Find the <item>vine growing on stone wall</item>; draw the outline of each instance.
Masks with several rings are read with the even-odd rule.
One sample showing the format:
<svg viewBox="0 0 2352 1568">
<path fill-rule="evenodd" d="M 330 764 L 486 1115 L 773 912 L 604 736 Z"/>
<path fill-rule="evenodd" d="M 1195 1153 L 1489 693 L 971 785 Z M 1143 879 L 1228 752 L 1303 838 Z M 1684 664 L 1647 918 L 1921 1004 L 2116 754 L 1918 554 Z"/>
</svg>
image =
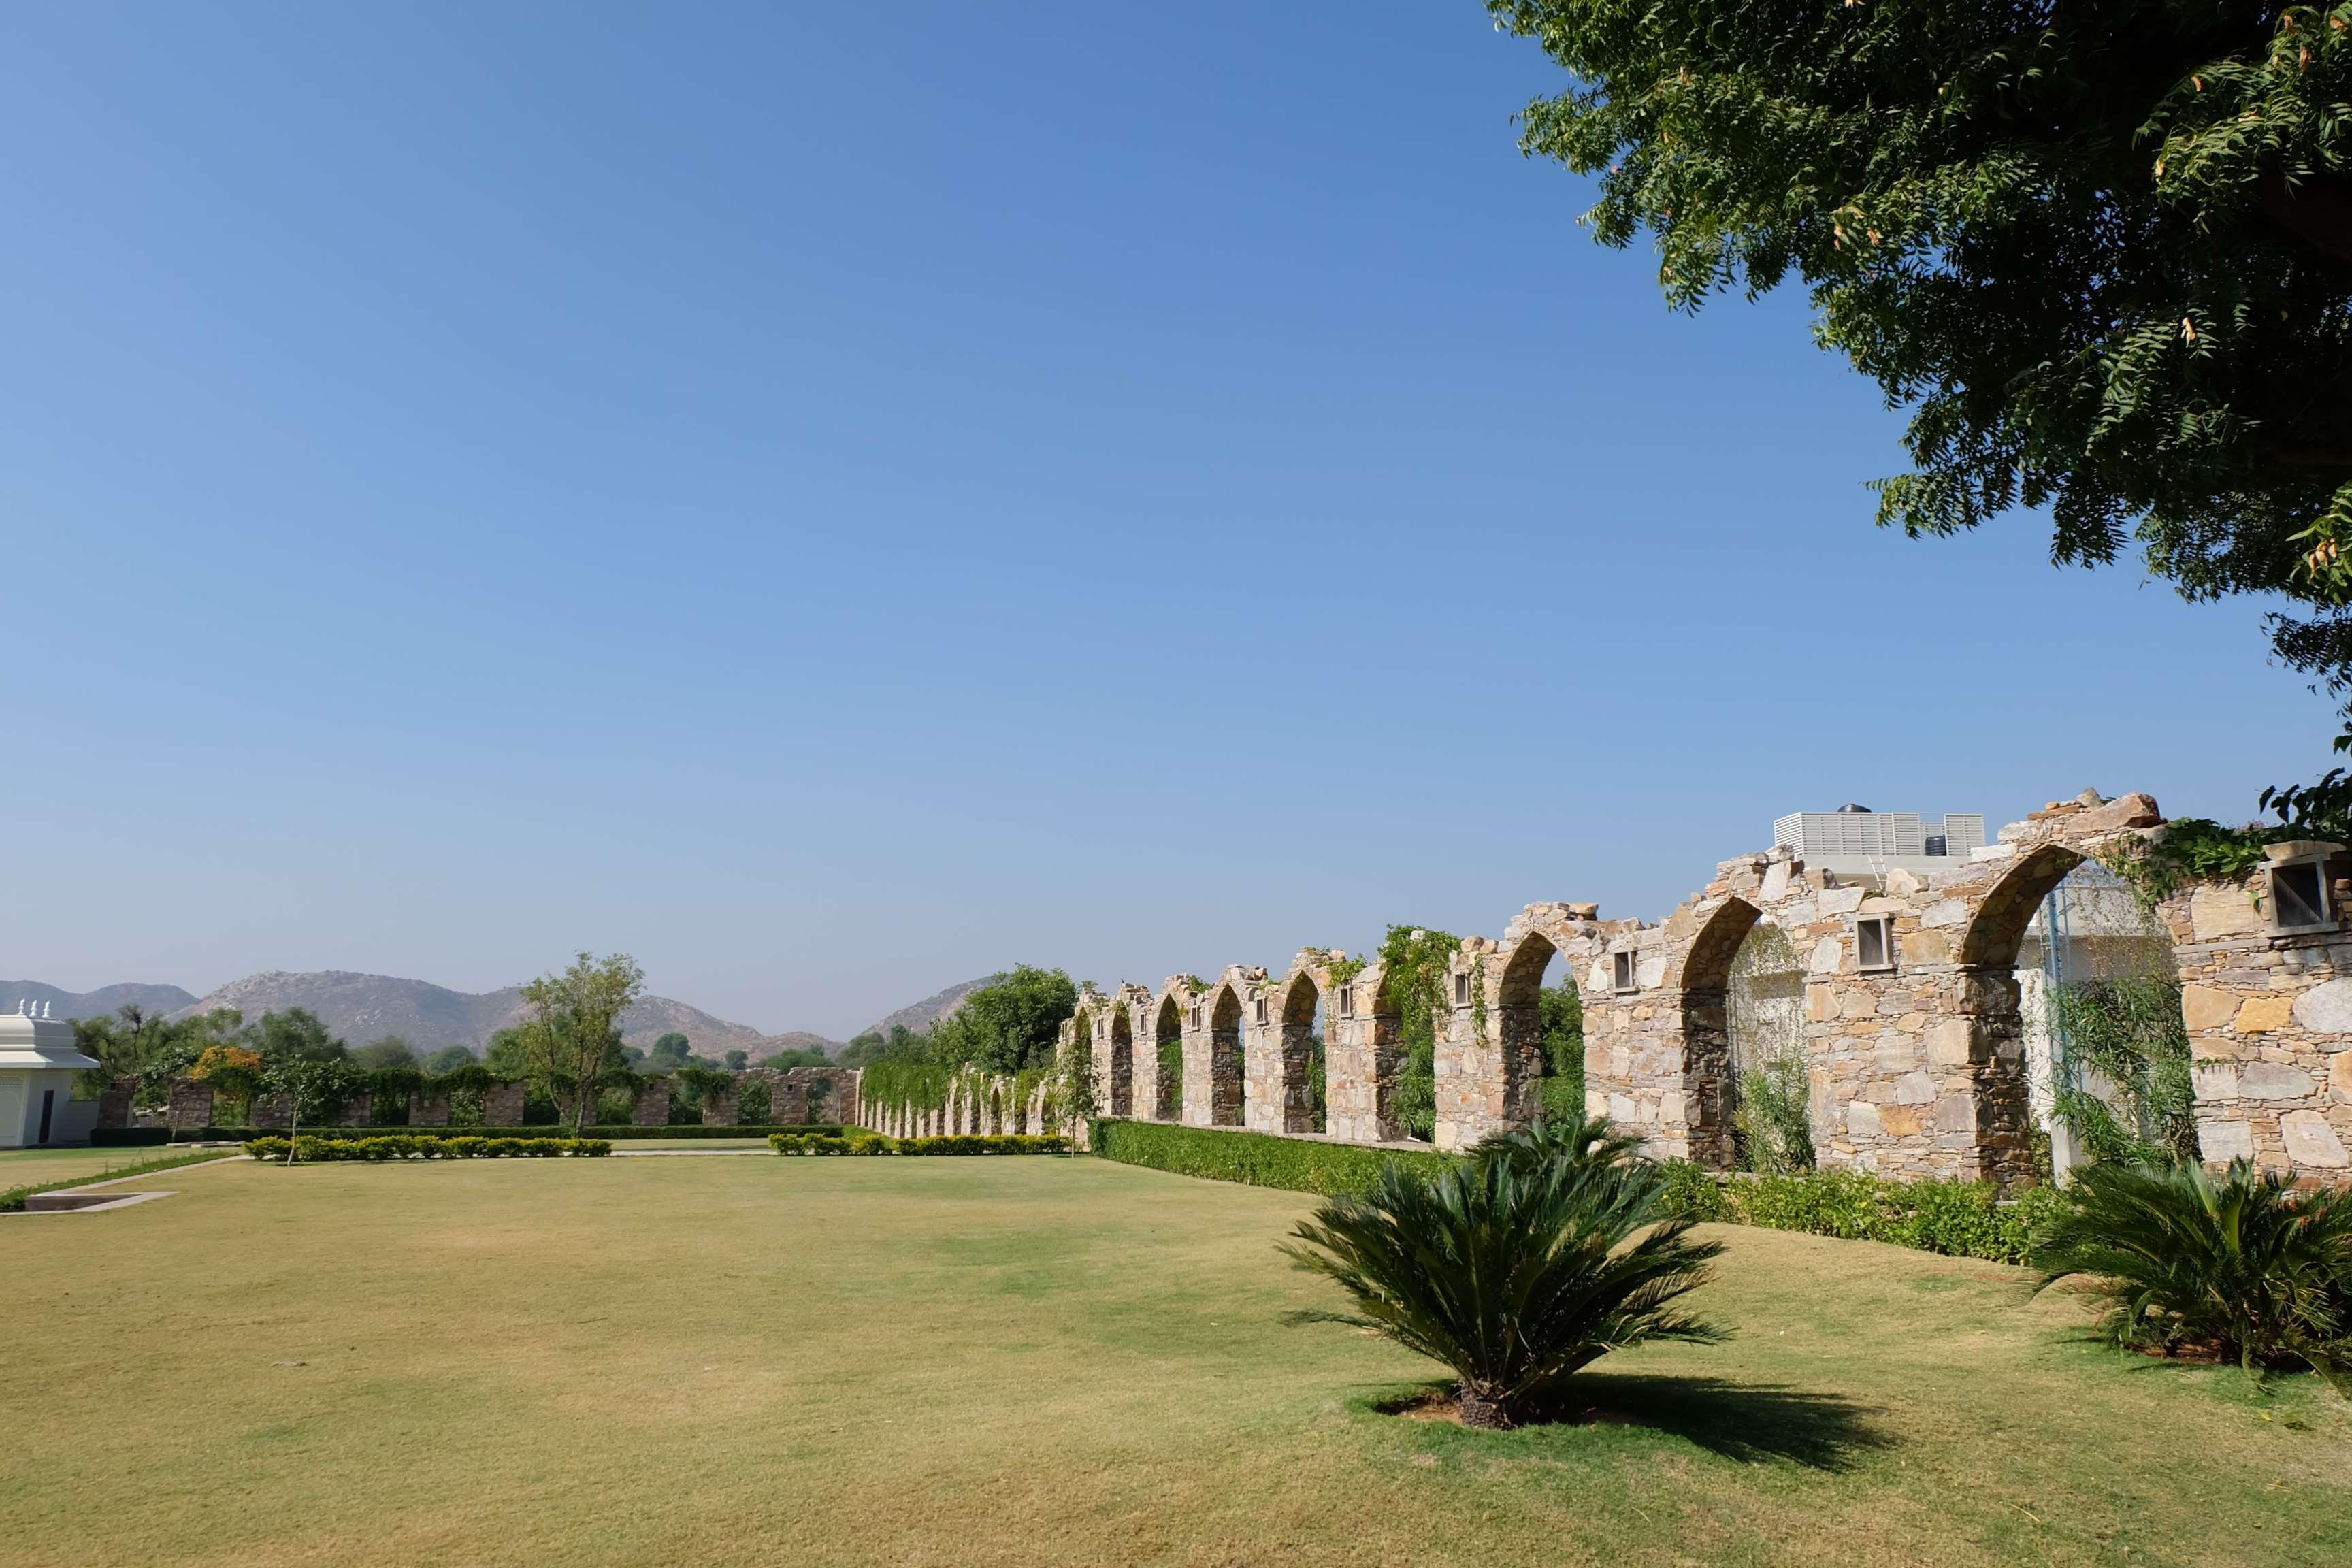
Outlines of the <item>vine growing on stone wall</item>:
<svg viewBox="0 0 2352 1568">
<path fill-rule="evenodd" d="M 2265 846 L 2299 837 L 2331 836 L 2312 826 L 2255 825 L 2231 828 L 2203 818 L 2177 818 L 2167 823 L 2158 836 L 2113 844 L 2097 858 L 2133 888 L 2145 903 L 2152 906 L 2198 881 L 2230 881 L 2248 875 L 2263 865 Z"/>
<path fill-rule="evenodd" d="M 1472 1016 L 1474 1041 L 1482 1053 L 1488 1046 L 1488 1017 L 1486 1001 L 1486 956 L 1482 953 L 1474 959 L 1471 974 Z"/>
<path fill-rule="evenodd" d="M 1433 1010 L 1443 1003 L 1450 962 L 1460 947 L 1458 936 L 1427 928 L 1391 925 L 1379 953 L 1390 1005 L 1397 1011 L 1404 1059 L 1392 1100 L 1392 1111 L 1409 1135 L 1426 1141 L 1433 1137 L 1435 1034 Z"/>
<path fill-rule="evenodd" d="M 1368 961 L 1360 955 L 1334 959 L 1328 967 L 1331 984 L 1336 987 L 1352 983 L 1368 966 Z"/>
</svg>

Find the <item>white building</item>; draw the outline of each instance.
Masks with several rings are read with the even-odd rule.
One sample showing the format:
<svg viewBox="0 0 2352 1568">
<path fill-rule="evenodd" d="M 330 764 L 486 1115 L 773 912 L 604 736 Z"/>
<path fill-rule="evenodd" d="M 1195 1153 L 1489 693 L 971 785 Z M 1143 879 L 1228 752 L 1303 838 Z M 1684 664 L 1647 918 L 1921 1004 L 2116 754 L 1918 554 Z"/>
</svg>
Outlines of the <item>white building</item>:
<svg viewBox="0 0 2352 1568">
<path fill-rule="evenodd" d="M 1793 850 L 1811 868 L 1861 875 L 1897 868 L 1922 873 L 1966 865 L 1987 842 L 1982 814 L 1953 813 L 1936 819 L 1907 812 L 1877 812 L 1850 804 L 1833 812 L 1806 812 L 1786 815 L 1773 823 L 1775 844 Z"/>
<path fill-rule="evenodd" d="M 97 1101 L 73 1100 L 74 1077 L 79 1071 L 100 1068 L 100 1062 L 77 1050 L 70 1022 L 23 1013 L 0 1016 L 0 1149 L 87 1142 L 96 1118 Z"/>
</svg>

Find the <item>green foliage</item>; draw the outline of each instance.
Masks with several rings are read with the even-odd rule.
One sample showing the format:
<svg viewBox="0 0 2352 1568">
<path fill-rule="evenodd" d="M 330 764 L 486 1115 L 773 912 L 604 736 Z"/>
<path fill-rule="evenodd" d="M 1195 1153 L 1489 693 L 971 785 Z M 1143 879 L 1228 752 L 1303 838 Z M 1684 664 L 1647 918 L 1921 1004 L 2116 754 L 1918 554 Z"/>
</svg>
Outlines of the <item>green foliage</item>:
<svg viewBox="0 0 2352 1568">
<path fill-rule="evenodd" d="M 2174 818 L 2154 837 L 2126 841 L 2107 851 L 2102 860 L 2151 905 L 2198 881 L 2229 882 L 2246 877 L 2263 864 L 2265 846 L 2320 830 L 2310 824 L 2228 827 L 2204 818 Z M 2341 825 L 2323 825 L 2341 832 Z"/>
<path fill-rule="evenodd" d="M 2056 1095 L 2056 1113 L 2077 1134 L 2093 1161 L 2132 1163 L 2197 1163 L 2200 1157 L 2190 1045 L 2183 1018 L 2180 984 L 2170 973 L 2123 974 L 2054 987 L 2049 996 L 2054 1020 L 2060 1025 L 2067 1066 L 2094 1069 L 2113 1087 L 2105 1096 L 2079 1084 L 2061 1083 Z"/>
<path fill-rule="evenodd" d="M 419 1066 L 419 1058 L 412 1044 L 401 1037 L 394 1035 L 384 1037 L 352 1052 L 351 1058 L 357 1067 L 369 1071 L 389 1068 L 413 1068 Z"/>
<path fill-rule="evenodd" d="M 1316 1315 L 1369 1329 L 1453 1369 L 1459 1380 L 1460 1410 L 1465 1426 L 1504 1427 L 1545 1412 L 1574 1373 L 1610 1351 L 1654 1341 L 1717 1342 L 1723 1331 L 1674 1309 L 1673 1303 L 1703 1282 L 1721 1244 L 1690 1240 L 1688 1221 L 1668 1217 L 1659 1206 L 1664 1178 L 1649 1161 L 1630 1157 L 1604 1122 L 1558 1141 L 1540 1133 L 1499 1142 L 1432 1179 L 1392 1165 L 1362 1197 L 1334 1197 L 1296 1227 L 1286 1251 L 1298 1267 L 1330 1278 L 1354 1300 L 1355 1312 Z"/>
<path fill-rule="evenodd" d="M 895 1152 L 894 1140 L 871 1132 L 853 1131 L 846 1134 L 803 1134 L 782 1132 L 772 1134 L 767 1139 L 771 1146 L 778 1154 L 803 1155 L 881 1155 Z"/>
<path fill-rule="evenodd" d="M 1051 1070 L 1059 1026 L 1076 1011 L 1077 989 L 1066 971 L 1021 964 L 993 983 L 970 993 L 953 1013 L 940 1021 L 927 1037 L 929 1060 L 945 1065 L 970 1065 L 985 1072 L 1010 1075 L 1030 1069 Z"/>
<path fill-rule="evenodd" d="M 254 1139 L 246 1144 L 246 1152 L 257 1160 L 278 1163 L 320 1162 L 382 1162 L 394 1160 L 578 1156 L 592 1157 L 609 1155 L 613 1144 L 607 1140 L 589 1138 L 518 1138 L 497 1136 L 415 1137 L 404 1133 L 373 1136 L 353 1140 L 299 1135 L 290 1139 L 274 1136 Z"/>
<path fill-rule="evenodd" d="M 473 1051 L 464 1045 L 451 1045 L 431 1054 L 422 1064 L 426 1074 L 437 1079 L 446 1080 L 457 1074 L 471 1069 L 486 1071 Z"/>
<path fill-rule="evenodd" d="M 1379 955 L 1389 1006 L 1396 1010 L 1404 1060 L 1391 1100 L 1392 1113 L 1410 1136 L 1426 1141 L 1434 1136 L 1434 1010 L 1450 1005 L 1445 994 L 1449 962 L 1460 947 L 1460 938 L 1434 929 L 1393 925 L 1389 928 Z"/>
<path fill-rule="evenodd" d="M 600 960 L 583 951 L 565 970 L 535 978 L 521 986 L 522 999 L 532 1016 L 515 1033 L 534 1078 L 557 1087 L 593 1082 L 614 1061 L 619 1047 L 615 1023 L 643 992 L 644 972 L 629 955 L 615 953 Z M 574 1135 L 587 1120 L 589 1094 L 573 1094 Z"/>
<path fill-rule="evenodd" d="M 1505 1160 L 1517 1163 L 1523 1171 L 1534 1171 L 1558 1160 L 1609 1165 L 1623 1164 L 1642 1159 L 1643 1137 L 1620 1126 L 1605 1116 L 1588 1116 L 1581 1109 L 1556 1117 L 1547 1117 L 1531 1129 L 1503 1131 L 1484 1137 L 1471 1151 L 1472 1157 L 1482 1160 Z"/>
<path fill-rule="evenodd" d="M 2158 1165 L 2094 1164 L 2079 1172 L 2041 1234 L 2032 1259 L 2053 1279 L 2089 1276 L 2106 1303 L 2098 1331 L 2117 1347 L 2237 1362 L 2258 1379 L 2267 1369 L 2301 1363 L 2352 1394 L 2352 1188 L 2298 1193 L 2279 1173 L 2258 1173 L 2241 1160 L 2217 1180 L 2195 1163 Z"/>
<path fill-rule="evenodd" d="M 2352 384 L 2352 7 L 1976 0 L 1794 5 L 1744 0 L 1487 0 L 1499 24 L 1538 41 L 1574 82 L 1528 107 L 1522 147 L 1598 178 L 1601 197 L 1585 220 L 1606 245 L 1654 234 L 1667 300 L 1686 310 L 1735 285 L 1754 298 L 1796 272 L 1811 290 L 1818 338 L 1914 410 L 1906 440 L 1915 470 L 1881 486 L 1879 520 L 1916 534 L 1948 534 L 2019 505 L 2048 510 L 2056 562 L 2108 563 L 2137 535 L 2150 568 L 2191 599 L 2256 591 L 2300 599 L 2314 618 L 2273 617 L 2273 645 L 2283 662 L 2339 684 L 2352 662 L 2352 426 L 2343 417 Z"/>
<path fill-rule="evenodd" d="M 1583 1014 L 1580 993 L 1572 976 L 1564 976 L 1559 984 L 1541 988 L 1538 1000 L 1544 1055 L 1544 1074 L 1539 1091 L 1542 1116 L 1547 1120 L 1580 1118 L 1585 1114 Z"/>
<path fill-rule="evenodd" d="M 633 1067 L 641 1073 L 656 1076 L 676 1073 L 688 1065 L 691 1056 L 691 1042 L 685 1034 L 673 1031 L 663 1034 Z"/>
<path fill-rule="evenodd" d="M 1046 1124 L 1059 1129 L 1067 1139 L 1075 1140 L 1079 1128 L 1094 1115 L 1101 1093 L 1092 1051 L 1091 1018 L 1081 1013 L 1070 1047 L 1059 1054 L 1046 1103 Z"/>
<path fill-rule="evenodd" d="M 954 1073 L 950 1068 L 929 1062 L 885 1058 L 865 1068 L 860 1082 L 861 1098 L 868 1111 L 888 1110 L 933 1111 L 943 1109 Z"/>
<path fill-rule="evenodd" d="M 1954 1181 L 1895 1181 L 1860 1172 L 1826 1170 L 1719 1180 L 1688 1161 L 1665 1162 L 1667 1210 L 1690 1220 L 1735 1223 L 1852 1239 L 1870 1240 L 1951 1256 L 2016 1264 L 2026 1258 L 2037 1226 L 2059 1202 L 2054 1188 L 2031 1187 L 2006 1202 L 1993 1184 Z"/>
<path fill-rule="evenodd" d="M 1165 1122 L 1098 1118 L 1092 1124 L 1089 1147 L 1097 1157 L 1195 1177 L 1329 1195 L 1369 1192 L 1383 1168 L 1398 1163 L 1431 1174 L 1451 1163 L 1452 1157 L 1427 1152 L 1384 1150 L 1221 1129 L 1197 1128 Z"/>
<path fill-rule="evenodd" d="M 1069 1138 L 1059 1135 L 955 1135 L 890 1140 L 891 1152 L 903 1155 L 970 1155 L 1069 1153 Z"/>
<path fill-rule="evenodd" d="M 1738 1100 L 1733 1118 L 1740 1161 L 1744 1169 L 1759 1173 L 1784 1174 L 1813 1170 L 1816 1159 L 1810 1121 L 1810 1085 L 1801 1047 L 1781 1049 L 1770 1054 L 1741 1076 Z"/>
</svg>

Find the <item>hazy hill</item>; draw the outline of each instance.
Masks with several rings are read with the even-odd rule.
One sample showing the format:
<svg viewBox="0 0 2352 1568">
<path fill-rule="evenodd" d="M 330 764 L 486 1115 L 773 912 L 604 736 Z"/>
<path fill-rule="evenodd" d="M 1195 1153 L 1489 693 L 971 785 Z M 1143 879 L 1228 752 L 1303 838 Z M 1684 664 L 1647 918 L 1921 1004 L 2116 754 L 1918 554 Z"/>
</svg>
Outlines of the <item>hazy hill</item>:
<svg viewBox="0 0 2352 1568">
<path fill-rule="evenodd" d="M 0 1012 L 13 1012 L 20 1001 L 49 1004 L 52 1015 L 59 1018 L 107 1016 L 129 1002 L 171 1017 L 193 1016 L 221 1007 L 236 1008 L 251 1020 L 268 1012 L 302 1006 L 319 1016 L 331 1031 L 355 1047 L 396 1034 L 426 1054 L 453 1044 L 478 1047 L 497 1030 L 520 1022 L 523 1010 L 519 986 L 473 994 L 408 978 L 344 971 L 297 973 L 272 971 L 247 976 L 200 997 L 174 985 L 127 984 L 77 994 L 33 981 L 0 982 Z M 807 1030 L 769 1036 L 667 997 L 646 996 L 622 1017 L 624 1041 L 645 1048 L 665 1033 L 685 1033 L 697 1054 L 713 1058 L 740 1048 L 755 1062 L 782 1051 L 819 1049 L 836 1055 L 845 1043 Z M 885 1035 L 896 1025 L 923 1033 L 954 1011 L 970 994 L 1000 977 L 992 975 L 961 983 L 886 1016 L 868 1029 Z"/>
<path fill-rule="evenodd" d="M 168 984 L 119 984 L 83 993 L 72 993 L 33 981 L 0 981 L 0 1013 L 16 1013 L 20 1003 L 48 1004 L 51 1016 L 59 1018 L 80 1018 L 111 1015 L 125 1005 L 135 1004 L 151 1012 L 169 1015 L 192 1005 L 197 998 L 182 987 Z"/>
<path fill-rule="evenodd" d="M 480 1046 L 493 1032 L 520 1022 L 524 1012 L 520 986 L 479 994 L 459 992 L 418 980 L 352 972 L 326 971 L 307 973 L 266 972 L 234 982 L 179 1009 L 184 1016 L 232 1006 L 250 1017 L 299 1005 L 317 1015 L 333 1033 L 356 1046 L 397 1034 L 426 1054 L 450 1045 Z M 647 995 L 623 1016 L 620 1027 L 625 1043 L 646 1047 L 666 1032 L 686 1034 L 697 1053 L 711 1057 L 741 1048 L 757 1058 L 800 1044 L 804 1037 L 773 1040 L 750 1026 L 721 1019 L 675 999 Z"/>
<path fill-rule="evenodd" d="M 892 1027 L 902 1025 L 916 1033 L 928 1032 L 939 1020 L 952 1014 L 969 994 L 1003 977 L 998 973 L 952 985 L 929 997 L 887 1015 L 860 1033 L 874 1033 L 887 1036 Z"/>
</svg>

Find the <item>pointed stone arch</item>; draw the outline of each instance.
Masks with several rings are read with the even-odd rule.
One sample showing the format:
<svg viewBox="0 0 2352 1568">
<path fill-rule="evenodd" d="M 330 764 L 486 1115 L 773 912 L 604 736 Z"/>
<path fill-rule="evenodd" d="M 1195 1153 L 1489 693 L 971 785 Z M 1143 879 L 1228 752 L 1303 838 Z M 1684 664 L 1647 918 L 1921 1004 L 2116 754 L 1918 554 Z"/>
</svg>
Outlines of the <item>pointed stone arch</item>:
<svg viewBox="0 0 2352 1568">
<path fill-rule="evenodd" d="M 1192 1005 L 1190 993 L 1178 979 L 1168 982 L 1150 1005 L 1153 1050 L 1153 1119 L 1171 1121 L 1193 1120 L 1188 1113 L 1188 1008 Z"/>
<path fill-rule="evenodd" d="M 1210 1126 L 1240 1128 L 1245 1121 L 1248 1044 L 1252 1030 L 1250 1011 L 1256 994 L 1229 971 L 1213 988 L 1205 1007 L 1206 1081 Z"/>
</svg>

